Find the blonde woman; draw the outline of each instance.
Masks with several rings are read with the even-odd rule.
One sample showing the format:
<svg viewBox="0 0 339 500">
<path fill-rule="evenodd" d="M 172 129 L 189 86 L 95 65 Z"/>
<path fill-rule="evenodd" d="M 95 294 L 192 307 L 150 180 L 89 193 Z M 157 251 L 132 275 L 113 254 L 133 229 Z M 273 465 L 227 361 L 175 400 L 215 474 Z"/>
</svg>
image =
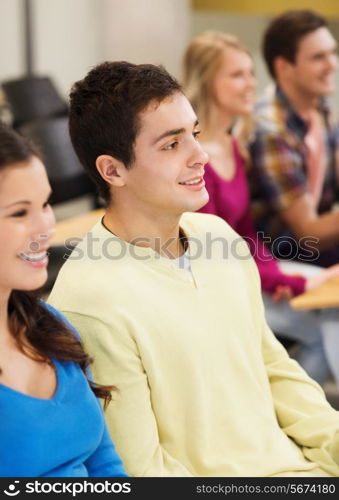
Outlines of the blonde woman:
<svg viewBox="0 0 339 500">
<path fill-rule="evenodd" d="M 287 299 L 319 285 L 331 277 L 339 274 L 338 266 L 319 271 L 315 266 L 303 265 L 301 274 L 294 275 L 293 263 L 288 263 L 289 274 L 285 273 L 286 265 L 276 261 L 256 234 L 249 210 L 249 194 L 245 170 L 245 161 L 247 157 L 242 137 L 236 140 L 230 132 L 238 118 L 245 118 L 249 124 L 250 114 L 253 110 L 256 84 L 252 59 L 250 53 L 234 36 L 214 31 L 207 31 L 192 40 L 186 51 L 184 58 L 184 84 L 185 92 L 197 114 L 201 125 L 201 141 L 204 148 L 209 155 L 209 162 L 205 167 L 205 183 L 210 196 L 209 202 L 200 211 L 217 215 L 227 221 L 248 243 L 258 268 L 261 277 L 267 320 L 272 330 L 283 336 L 300 342 L 300 348 L 296 356 L 299 362 L 311 376 L 320 383 L 324 382 L 331 373 L 339 385 L 339 346 L 338 327 L 339 313 L 337 309 L 331 310 L 296 312 L 291 309 Z"/>
</svg>

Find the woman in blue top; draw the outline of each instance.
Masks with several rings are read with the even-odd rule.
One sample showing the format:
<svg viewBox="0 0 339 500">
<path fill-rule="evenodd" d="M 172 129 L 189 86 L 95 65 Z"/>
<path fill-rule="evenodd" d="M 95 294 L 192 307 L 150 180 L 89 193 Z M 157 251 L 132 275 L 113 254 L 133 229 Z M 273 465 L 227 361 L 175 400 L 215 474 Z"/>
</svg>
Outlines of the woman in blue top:
<svg viewBox="0 0 339 500">
<path fill-rule="evenodd" d="M 5 126 L 0 125 L 0 363 L 0 477 L 23 477 L 62 476 L 75 477 L 98 476 L 105 477 L 126 476 L 122 463 L 115 450 L 106 428 L 101 407 L 96 397 L 102 398 L 107 406 L 114 386 L 97 386 L 87 378 L 87 368 L 91 360 L 84 351 L 80 341 L 62 316 L 33 295 L 31 291 L 41 287 L 47 279 L 47 252 L 49 241 L 55 230 L 55 220 L 49 203 L 50 187 L 44 167 L 31 145 L 23 138 Z"/>
</svg>

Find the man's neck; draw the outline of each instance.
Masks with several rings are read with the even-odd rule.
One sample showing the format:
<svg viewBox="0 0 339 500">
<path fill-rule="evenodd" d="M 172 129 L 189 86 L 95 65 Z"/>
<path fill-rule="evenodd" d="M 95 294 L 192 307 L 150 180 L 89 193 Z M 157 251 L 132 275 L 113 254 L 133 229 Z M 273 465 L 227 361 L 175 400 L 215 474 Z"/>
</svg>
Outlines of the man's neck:
<svg viewBox="0 0 339 500">
<path fill-rule="evenodd" d="M 286 83 L 281 83 L 280 81 L 279 85 L 282 91 L 288 99 L 292 107 L 303 120 L 309 121 L 311 117 L 314 112 L 318 107 L 319 103 L 319 97 L 303 92 L 293 86 Z"/>
<path fill-rule="evenodd" d="M 142 214 L 133 214 L 133 218 L 127 211 L 120 210 L 114 206 L 107 208 L 103 221 L 105 228 L 112 233 L 128 243 L 138 246 L 151 248 L 162 256 L 173 259 L 181 256 L 185 252 L 185 247 L 179 226 L 180 216 L 154 216 Z"/>
</svg>

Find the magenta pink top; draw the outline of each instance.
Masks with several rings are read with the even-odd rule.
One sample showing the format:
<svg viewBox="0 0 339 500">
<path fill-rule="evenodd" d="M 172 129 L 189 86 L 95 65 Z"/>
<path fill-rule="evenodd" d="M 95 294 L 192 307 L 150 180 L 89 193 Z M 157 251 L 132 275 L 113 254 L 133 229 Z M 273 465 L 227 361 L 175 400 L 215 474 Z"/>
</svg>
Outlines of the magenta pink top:
<svg viewBox="0 0 339 500">
<path fill-rule="evenodd" d="M 267 292 L 273 293 L 279 285 L 290 287 L 295 295 L 302 293 L 305 289 L 306 279 L 300 276 L 293 276 L 287 275 L 281 272 L 276 261 L 262 240 L 257 236 L 250 213 L 249 204 L 249 193 L 246 175 L 244 166 L 244 162 L 240 154 L 235 140 L 232 141 L 236 168 L 233 179 L 227 181 L 219 176 L 219 175 L 208 162 L 205 167 L 205 178 L 206 188 L 210 197 L 208 203 L 198 211 L 216 215 L 222 218 L 240 235 L 246 240 L 249 245 L 250 249 L 258 268 L 261 279 L 262 289 Z"/>
</svg>

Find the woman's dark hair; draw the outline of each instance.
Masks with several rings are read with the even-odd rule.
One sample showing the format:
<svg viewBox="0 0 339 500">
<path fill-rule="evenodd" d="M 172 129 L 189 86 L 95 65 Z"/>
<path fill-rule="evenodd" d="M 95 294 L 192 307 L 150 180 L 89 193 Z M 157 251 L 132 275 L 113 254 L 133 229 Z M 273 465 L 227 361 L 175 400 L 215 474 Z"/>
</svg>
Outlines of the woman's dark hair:
<svg viewBox="0 0 339 500">
<path fill-rule="evenodd" d="M 150 64 L 134 64 L 124 61 L 119 62 L 105 62 L 93 68 L 84 79 L 77 82 L 73 85 L 70 95 L 69 126 L 72 143 L 80 161 L 96 185 L 99 193 L 107 204 L 110 200 L 109 184 L 101 177 L 96 167 L 96 160 L 100 155 L 107 154 L 121 161 L 128 169 L 134 159 L 134 145 L 140 126 L 139 114 L 153 101 L 158 103 L 177 92 L 181 92 L 181 86 L 163 67 Z"/>
<path fill-rule="evenodd" d="M 34 156 L 40 157 L 40 155 L 33 144 L 25 138 L 6 125 L 0 122 L 0 171 L 15 163 L 26 162 L 30 160 Z"/>
<path fill-rule="evenodd" d="M 13 290 L 9 298 L 8 309 L 9 329 L 19 349 L 32 359 L 43 362 L 48 362 L 53 358 L 63 361 L 77 362 L 87 378 L 87 368 L 92 360 L 86 353 L 80 340 L 76 338 L 75 333 L 61 320 L 54 315 L 43 303 L 35 293 Z M 24 138 L 8 127 L 0 123 L 0 172 L 18 163 L 30 161 L 33 156 L 38 156 L 34 146 Z M 96 396 L 104 399 L 105 408 L 111 399 L 111 391 L 117 389 L 113 386 L 104 386 L 96 384 L 89 380 L 89 384 Z"/>
<path fill-rule="evenodd" d="M 275 79 L 274 61 L 279 55 L 291 63 L 295 62 L 298 46 L 301 39 L 306 35 L 322 27 L 328 27 L 326 19 L 318 13 L 311 10 L 289 10 L 272 20 L 265 32 L 262 45 L 263 53 L 270 75 Z"/>
</svg>

